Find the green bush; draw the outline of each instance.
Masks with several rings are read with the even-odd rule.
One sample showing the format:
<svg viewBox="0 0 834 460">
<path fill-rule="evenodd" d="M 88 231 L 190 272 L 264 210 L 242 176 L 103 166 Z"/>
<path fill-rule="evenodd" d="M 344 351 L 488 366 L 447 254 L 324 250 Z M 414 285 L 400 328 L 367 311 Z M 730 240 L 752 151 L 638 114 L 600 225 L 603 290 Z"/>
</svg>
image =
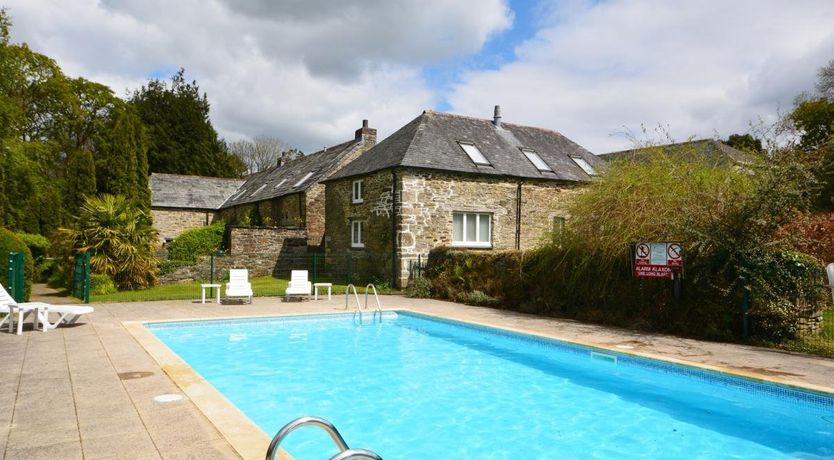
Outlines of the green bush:
<svg viewBox="0 0 834 460">
<path fill-rule="evenodd" d="M 220 249 L 222 243 L 225 230 L 225 222 L 219 221 L 211 225 L 189 230 L 182 233 L 169 243 L 168 248 L 168 259 L 172 261 L 185 261 L 196 262 L 197 257 L 209 255 Z"/>
<path fill-rule="evenodd" d="M 34 273 L 34 261 L 31 252 L 25 243 L 14 233 L 4 228 L 0 227 L 0 282 L 8 291 L 9 287 L 8 282 L 8 256 L 10 252 L 20 252 L 24 254 L 24 285 L 25 299 L 27 302 L 30 296 Z"/>
<path fill-rule="evenodd" d="M 464 295 L 462 299 L 463 302 L 469 305 L 482 306 L 488 306 L 490 307 L 498 305 L 499 301 L 497 298 L 490 296 L 479 290 L 475 290 L 471 292 Z"/>
<path fill-rule="evenodd" d="M 118 289 L 112 279 L 107 274 L 91 274 L 90 281 L 90 291 L 91 295 L 109 295 L 118 292 Z"/>
<path fill-rule="evenodd" d="M 432 294 L 432 281 L 425 277 L 417 277 L 413 281 L 406 290 L 406 296 L 412 298 L 430 298 Z"/>
<path fill-rule="evenodd" d="M 54 263 L 47 258 L 50 246 L 50 241 L 45 237 L 39 234 L 21 233 L 15 233 L 27 246 L 31 252 L 35 263 L 32 277 L 35 282 L 44 282 L 50 273 Z"/>
</svg>

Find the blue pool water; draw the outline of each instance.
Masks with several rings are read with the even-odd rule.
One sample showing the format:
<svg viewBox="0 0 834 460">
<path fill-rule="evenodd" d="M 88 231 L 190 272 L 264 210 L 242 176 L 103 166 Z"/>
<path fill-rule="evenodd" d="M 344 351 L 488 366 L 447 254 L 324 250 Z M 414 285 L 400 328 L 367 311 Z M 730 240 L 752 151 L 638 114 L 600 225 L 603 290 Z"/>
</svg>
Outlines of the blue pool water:
<svg viewBox="0 0 834 460">
<path fill-rule="evenodd" d="M 359 325 L 350 314 L 150 324 L 151 331 L 270 435 L 298 416 L 315 415 L 331 420 L 352 447 L 372 449 L 387 459 L 682 458 L 807 459 L 834 458 L 834 397 L 717 373 L 486 328 L 405 313 L 386 313 L 384 321 Z M 282 445 L 299 460 L 328 458 L 337 452 L 324 432 L 310 427 L 292 433 Z"/>
</svg>

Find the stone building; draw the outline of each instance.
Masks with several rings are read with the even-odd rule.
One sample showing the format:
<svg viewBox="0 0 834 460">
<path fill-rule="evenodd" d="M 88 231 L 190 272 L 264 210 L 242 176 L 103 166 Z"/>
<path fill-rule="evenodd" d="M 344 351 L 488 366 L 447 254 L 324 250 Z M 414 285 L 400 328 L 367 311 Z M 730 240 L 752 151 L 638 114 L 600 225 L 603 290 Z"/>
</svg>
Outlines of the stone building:
<svg viewBox="0 0 834 460">
<path fill-rule="evenodd" d="M 150 175 L 149 185 L 151 192 L 151 210 L 154 226 L 157 230 L 161 244 L 174 238 L 184 231 L 210 224 L 216 219 L 219 209 L 243 184 L 245 180 L 185 175 L 154 173 Z"/>
<path fill-rule="evenodd" d="M 295 158 L 282 157 L 274 167 L 249 175 L 242 179 L 229 179 L 152 173 L 150 184 L 152 195 L 152 214 L 162 242 L 172 239 L 185 230 L 206 225 L 219 218 L 234 226 L 271 228 L 276 237 L 268 237 L 265 241 L 287 234 L 284 229 L 292 229 L 297 241 L 298 231 L 302 231 L 308 246 L 318 247 L 322 242 L 324 231 L 324 186 L 320 182 L 365 152 L 376 144 L 376 130 L 368 126 L 367 120 L 363 120 L 363 126 L 355 132 L 354 139 L 310 154 Z M 236 245 L 266 254 L 274 250 L 271 244 L 252 249 L 248 243 Z M 229 249 L 236 251 L 234 237 Z"/>
<path fill-rule="evenodd" d="M 324 186 L 321 181 L 361 155 L 376 144 L 376 129 L 368 128 L 368 120 L 363 120 L 363 126 L 355 132 L 354 139 L 287 162 L 281 162 L 272 168 L 249 175 L 238 189 L 220 208 L 220 215 L 228 224 L 235 225 L 305 229 L 308 245 L 314 247 L 321 246 L 325 228 Z"/>
<path fill-rule="evenodd" d="M 326 185 L 326 246 L 330 253 L 352 252 L 357 260 L 367 259 L 363 274 L 368 278 L 391 279 L 398 285 L 405 285 L 409 276 L 409 263 L 440 245 L 478 250 L 524 249 L 532 248 L 553 231 L 560 229 L 566 216 L 563 206 L 567 197 L 604 167 L 606 163 L 556 131 L 501 122 L 500 109 L 496 106 L 494 119 L 490 120 L 426 111 L 357 159 L 324 181 Z"/>
</svg>

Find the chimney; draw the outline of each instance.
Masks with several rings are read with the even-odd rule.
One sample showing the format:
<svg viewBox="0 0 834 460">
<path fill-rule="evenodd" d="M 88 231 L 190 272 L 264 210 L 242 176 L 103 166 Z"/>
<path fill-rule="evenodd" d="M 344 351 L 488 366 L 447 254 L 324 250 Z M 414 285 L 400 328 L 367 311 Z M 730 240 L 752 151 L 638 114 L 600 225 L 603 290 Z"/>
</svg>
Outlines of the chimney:
<svg viewBox="0 0 834 460">
<path fill-rule="evenodd" d="M 371 145 L 375 145 L 377 138 L 377 130 L 373 128 L 369 128 L 369 124 L 367 119 L 363 119 L 361 128 L 355 131 L 355 141 L 362 141 Z"/>
<path fill-rule="evenodd" d="M 494 117 L 493 122 L 496 127 L 501 127 L 501 110 L 500 105 L 495 105 L 494 110 Z"/>
</svg>

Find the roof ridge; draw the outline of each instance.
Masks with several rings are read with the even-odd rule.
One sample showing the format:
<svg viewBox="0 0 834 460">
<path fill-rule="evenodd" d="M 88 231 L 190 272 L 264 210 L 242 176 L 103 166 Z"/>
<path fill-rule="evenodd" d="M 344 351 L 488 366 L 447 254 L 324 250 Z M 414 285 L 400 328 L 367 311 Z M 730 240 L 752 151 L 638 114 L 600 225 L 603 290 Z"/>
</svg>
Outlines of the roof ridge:
<svg viewBox="0 0 834 460">
<path fill-rule="evenodd" d="M 189 174 L 163 173 L 161 172 L 151 172 L 150 176 L 159 176 L 180 177 L 184 177 L 206 179 L 222 180 L 231 181 L 233 180 L 238 181 L 245 181 L 246 179 L 242 178 L 228 177 L 206 176 L 201 175 Z"/>
</svg>

